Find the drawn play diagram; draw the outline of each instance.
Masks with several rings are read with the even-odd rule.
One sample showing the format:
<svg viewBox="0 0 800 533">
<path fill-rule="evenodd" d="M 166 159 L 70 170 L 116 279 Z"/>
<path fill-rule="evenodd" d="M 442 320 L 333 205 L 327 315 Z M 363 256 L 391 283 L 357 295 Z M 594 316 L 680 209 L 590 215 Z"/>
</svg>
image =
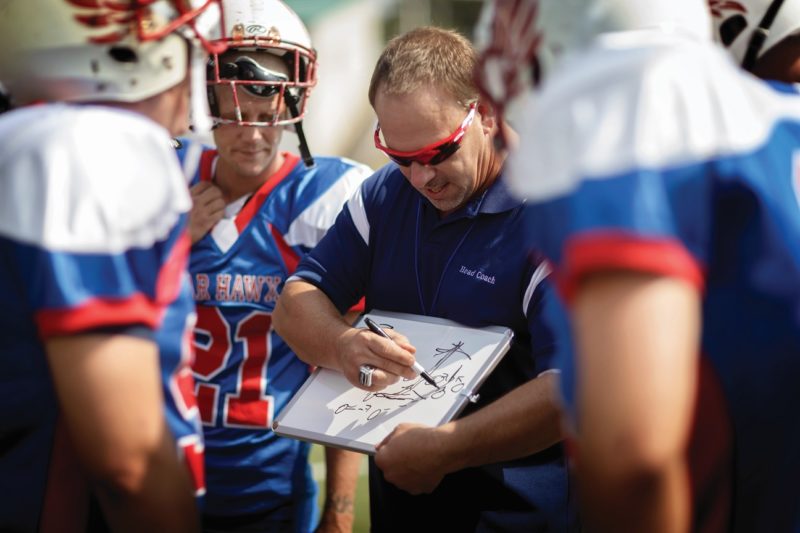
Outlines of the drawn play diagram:
<svg viewBox="0 0 800 533">
<path fill-rule="evenodd" d="M 476 401 L 475 391 L 508 350 L 513 333 L 508 329 L 499 327 L 469 328 L 448 320 L 404 314 L 373 311 L 367 315 L 385 329 L 392 328 L 406 335 L 417 349 L 416 359 L 436 382 L 436 388 L 420 377 L 412 380 L 402 380 L 378 392 L 368 392 L 352 386 L 339 372 L 326 369 L 317 369 L 278 417 L 274 425 L 275 432 L 285 436 L 341 447 L 372 454 L 375 446 L 401 422 L 415 422 L 430 425 L 439 425 L 456 417 L 469 401 Z"/>
</svg>

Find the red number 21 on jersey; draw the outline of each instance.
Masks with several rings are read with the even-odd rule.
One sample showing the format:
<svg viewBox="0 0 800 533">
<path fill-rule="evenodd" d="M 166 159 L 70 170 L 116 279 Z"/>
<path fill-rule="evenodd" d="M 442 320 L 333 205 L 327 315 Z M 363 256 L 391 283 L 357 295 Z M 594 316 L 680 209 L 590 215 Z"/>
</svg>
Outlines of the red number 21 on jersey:
<svg viewBox="0 0 800 533">
<path fill-rule="evenodd" d="M 233 338 L 230 334 L 231 327 L 216 307 L 199 305 L 197 309 L 198 318 L 196 330 L 208 336 L 209 342 L 203 345 L 195 340 L 196 358 L 192 368 L 197 380 L 197 397 L 201 418 L 204 425 L 217 425 L 221 419 L 221 425 L 227 427 L 258 428 L 271 428 L 274 402 L 271 397 L 265 394 L 267 381 L 265 372 L 270 352 L 269 334 L 271 327 L 271 315 L 255 310 L 236 324 Z M 213 380 L 228 366 L 233 350 L 233 343 L 241 343 L 242 360 L 237 364 L 235 385 L 233 392 L 225 392 L 221 406 L 223 411 L 218 414 L 220 384 Z"/>
</svg>

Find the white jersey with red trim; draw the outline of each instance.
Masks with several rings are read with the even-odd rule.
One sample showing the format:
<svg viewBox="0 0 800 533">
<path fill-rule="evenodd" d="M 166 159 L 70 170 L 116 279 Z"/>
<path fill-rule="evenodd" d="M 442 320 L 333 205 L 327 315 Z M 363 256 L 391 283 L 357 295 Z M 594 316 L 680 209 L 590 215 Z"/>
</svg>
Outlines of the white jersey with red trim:
<svg viewBox="0 0 800 533">
<path fill-rule="evenodd" d="M 793 531 L 800 527 L 800 417 L 796 414 L 800 399 L 800 192 L 800 98 L 792 91 L 780 91 L 741 71 L 719 48 L 676 35 L 624 32 L 603 36 L 593 48 L 564 60 L 564 70 L 555 70 L 528 104 L 520 130 L 520 146 L 509 164 L 514 188 L 530 200 L 532 244 L 552 259 L 567 297 L 582 278 L 598 271 L 623 269 L 682 278 L 702 293 L 701 386 L 691 460 L 696 530 Z M 731 490 L 732 503 L 704 501 L 702 473 L 711 473 L 710 463 L 724 461 L 727 453 L 733 453 L 733 471 L 706 480 L 716 496 Z M 563 392 L 569 406 L 574 406 L 575 384 L 574 360 L 561 361 Z M 734 516 L 733 527 L 701 521 Z M 727 505 L 732 515 L 715 512 Z"/>
<path fill-rule="evenodd" d="M 314 247 L 334 221 L 345 202 L 372 172 L 368 167 L 340 157 L 315 157 L 315 166 L 307 169 L 297 156 L 285 152 L 285 164 L 252 195 L 227 205 L 225 217 L 191 248 L 190 269 L 198 315 L 195 342 L 198 356 L 193 367 L 206 438 L 207 514 L 222 516 L 267 513 L 286 506 L 299 495 L 313 495 L 316 490 L 307 461 L 309 444 L 275 435 L 271 430 L 272 421 L 310 374 L 309 366 L 298 359 L 281 338 L 272 330 L 271 315 L 279 292 L 288 276 L 294 271 L 301 256 Z M 197 143 L 185 141 L 178 152 L 185 169 L 193 173 L 191 185 L 213 178 L 217 155 L 213 149 L 201 149 Z"/>
<path fill-rule="evenodd" d="M 153 330 L 160 347 L 168 421 L 182 448 L 188 446 L 187 458 L 196 467 L 197 481 L 202 485 L 202 447 L 191 385 L 183 383 L 192 354 L 190 345 L 181 342 L 193 320 L 190 286 L 186 270 L 189 243 L 185 227 L 190 200 L 166 130 L 138 114 L 104 107 L 51 104 L 15 110 L 0 117 L 0 308 L 0 530 L 38 531 L 43 516 L 69 529 L 69 520 L 43 502 L 59 506 L 59 499 L 72 497 L 71 488 L 57 485 L 66 478 L 55 474 L 64 466 L 52 457 L 66 457 L 62 431 L 56 432 L 58 409 L 42 342 L 55 336 L 146 327 Z M 190 393 L 180 396 L 178 388 Z"/>
</svg>

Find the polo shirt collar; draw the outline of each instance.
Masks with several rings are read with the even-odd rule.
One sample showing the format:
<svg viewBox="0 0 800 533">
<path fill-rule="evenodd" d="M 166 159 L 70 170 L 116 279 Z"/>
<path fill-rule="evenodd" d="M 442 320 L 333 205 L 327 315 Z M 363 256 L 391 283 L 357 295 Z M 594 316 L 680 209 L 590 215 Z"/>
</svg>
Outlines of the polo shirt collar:
<svg viewBox="0 0 800 533">
<path fill-rule="evenodd" d="M 441 222 L 451 221 L 463 218 L 473 218 L 480 214 L 495 214 L 505 212 L 513 209 L 523 204 L 525 202 L 513 196 L 507 186 L 502 173 L 495 181 L 483 194 L 472 199 L 464 206 L 441 220 Z M 433 210 L 434 209 L 428 200 L 422 197 L 423 202 L 427 209 Z"/>
<path fill-rule="evenodd" d="M 523 204 L 524 201 L 512 195 L 505 181 L 502 171 L 497 179 L 489 188 L 485 194 L 485 198 L 481 204 L 480 197 L 472 201 L 465 207 L 472 207 L 473 213 L 477 214 L 477 209 L 480 205 L 480 213 L 491 214 L 495 214 L 511 210 Z"/>
</svg>

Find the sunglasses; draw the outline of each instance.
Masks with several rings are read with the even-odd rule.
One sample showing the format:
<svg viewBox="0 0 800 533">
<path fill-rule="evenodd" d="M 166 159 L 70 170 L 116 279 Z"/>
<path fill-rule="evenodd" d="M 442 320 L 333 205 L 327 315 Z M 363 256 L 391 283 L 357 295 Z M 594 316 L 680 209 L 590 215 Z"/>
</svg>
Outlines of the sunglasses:
<svg viewBox="0 0 800 533">
<path fill-rule="evenodd" d="M 219 75 L 220 80 L 233 80 L 237 85 L 255 97 L 269 98 L 279 94 L 289 80 L 288 76 L 263 67 L 250 57 L 244 56 L 233 62 L 220 64 Z M 213 71 L 211 69 L 209 77 L 213 80 Z M 213 61 L 208 68 L 213 69 Z"/>
<path fill-rule="evenodd" d="M 475 115 L 477 102 L 473 102 L 469 107 L 468 114 L 458 128 L 444 140 L 433 143 L 415 151 L 407 152 L 393 150 L 380 143 L 380 124 L 376 125 L 374 136 L 375 146 L 400 166 L 407 167 L 415 162 L 422 165 L 436 165 L 444 161 L 458 151 L 467 129 L 471 124 Z"/>
<path fill-rule="evenodd" d="M 289 106 L 294 105 L 301 108 L 305 106 L 305 87 L 298 89 L 286 74 L 265 68 L 250 57 L 242 56 L 231 62 L 219 62 L 219 57 L 213 55 L 207 64 L 207 95 L 215 126 L 231 124 L 242 126 L 265 127 L 294 123 L 301 113 L 293 111 L 291 117 L 286 117 L 281 103 L 286 102 Z M 253 97 L 269 100 L 279 96 L 280 100 L 258 104 L 263 109 L 261 115 L 273 114 L 271 118 L 261 118 L 257 121 L 244 121 L 241 97 L 246 93 Z M 218 91 L 229 91 L 233 98 L 235 117 L 223 117 L 220 113 Z"/>
</svg>

